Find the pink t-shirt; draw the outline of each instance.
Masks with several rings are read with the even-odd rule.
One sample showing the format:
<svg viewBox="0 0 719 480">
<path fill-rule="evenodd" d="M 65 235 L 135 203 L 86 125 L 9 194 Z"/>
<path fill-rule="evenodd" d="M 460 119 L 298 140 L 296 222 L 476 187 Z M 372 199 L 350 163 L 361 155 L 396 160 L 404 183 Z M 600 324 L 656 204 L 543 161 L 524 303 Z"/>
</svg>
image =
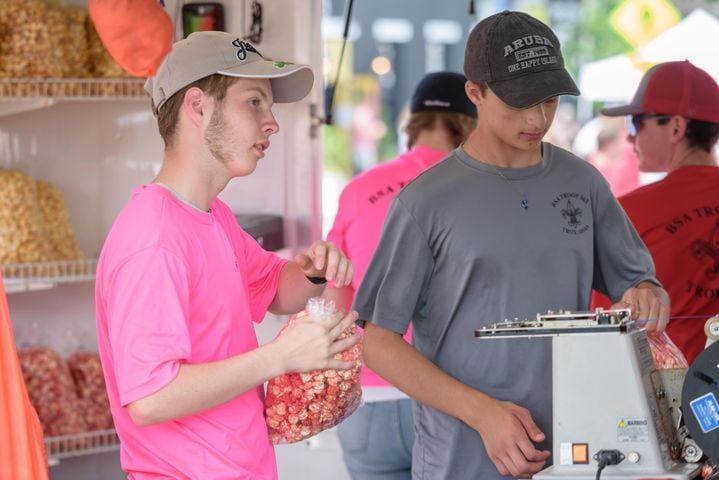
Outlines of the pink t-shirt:
<svg viewBox="0 0 719 480">
<path fill-rule="evenodd" d="M 181 364 L 198 364 L 222 360 L 255 349 L 258 345 L 252 321 L 260 322 L 274 297 L 284 260 L 264 250 L 240 228 L 228 206 L 218 199 L 212 202 L 210 213 L 201 212 L 179 201 L 160 185 L 149 184 L 135 190 L 128 204 L 118 216 L 105 242 L 97 268 L 96 295 L 98 342 L 115 426 L 121 441 L 121 463 L 131 479 L 277 479 L 275 453 L 269 441 L 263 413 L 264 396 L 262 385 L 224 404 L 197 414 L 139 428 L 128 415 L 127 405 L 157 391 L 174 379 Z"/>
<path fill-rule="evenodd" d="M 609 163 L 605 163 L 600 154 L 592 154 L 588 157 L 588 161 L 594 165 L 602 174 L 609 184 L 613 194 L 617 197 L 619 197 L 637 188 L 640 184 L 639 162 L 631 144 L 628 142 L 622 142 L 617 158 L 611 158 Z"/>
<path fill-rule="evenodd" d="M 354 177 L 345 187 L 340 195 L 337 213 L 332 227 L 326 239 L 336 244 L 353 262 L 355 270 L 351 285 L 352 291 L 356 292 L 366 271 L 380 238 L 384 221 L 394 195 L 418 175 L 446 156 L 448 152 L 435 150 L 426 146 L 420 145 L 392 160 L 378 165 Z M 387 382 L 370 369 L 365 366 L 362 372 L 362 386 L 389 386 Z M 404 336 L 409 342 L 409 332 Z"/>
</svg>

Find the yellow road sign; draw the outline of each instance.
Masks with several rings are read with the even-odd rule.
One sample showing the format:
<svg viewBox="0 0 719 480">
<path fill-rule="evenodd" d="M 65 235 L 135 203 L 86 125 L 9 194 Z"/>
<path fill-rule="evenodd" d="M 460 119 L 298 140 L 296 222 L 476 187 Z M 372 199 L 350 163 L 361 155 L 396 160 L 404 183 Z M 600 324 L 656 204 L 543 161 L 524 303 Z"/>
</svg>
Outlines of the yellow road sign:
<svg viewBox="0 0 719 480">
<path fill-rule="evenodd" d="M 667 29 L 679 22 L 681 18 L 681 14 L 672 3 L 671 0 L 625 0 L 612 10 L 609 19 L 610 25 L 633 47 L 642 46 Z"/>
</svg>

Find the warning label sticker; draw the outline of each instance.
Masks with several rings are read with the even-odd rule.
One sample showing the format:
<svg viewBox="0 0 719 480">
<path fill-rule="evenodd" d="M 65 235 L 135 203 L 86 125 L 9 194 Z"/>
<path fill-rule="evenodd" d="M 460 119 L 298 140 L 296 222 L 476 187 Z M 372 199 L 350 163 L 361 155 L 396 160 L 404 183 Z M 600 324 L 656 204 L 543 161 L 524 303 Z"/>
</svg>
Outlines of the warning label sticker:
<svg viewBox="0 0 719 480">
<path fill-rule="evenodd" d="M 617 438 L 619 442 L 649 442 L 649 424 L 647 418 L 619 418 L 617 421 Z"/>
</svg>

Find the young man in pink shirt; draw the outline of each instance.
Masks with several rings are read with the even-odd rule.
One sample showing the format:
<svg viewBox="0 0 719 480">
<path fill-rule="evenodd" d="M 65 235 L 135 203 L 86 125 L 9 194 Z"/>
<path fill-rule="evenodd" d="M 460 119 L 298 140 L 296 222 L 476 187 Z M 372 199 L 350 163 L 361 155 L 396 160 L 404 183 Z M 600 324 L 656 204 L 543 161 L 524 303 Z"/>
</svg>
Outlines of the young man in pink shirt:
<svg viewBox="0 0 719 480">
<path fill-rule="evenodd" d="M 355 274 L 349 286 L 332 285 L 323 295 L 349 310 L 356 290 L 359 286 L 379 240 L 386 215 L 395 194 L 422 172 L 434 165 L 462 143 L 476 124 L 476 108 L 464 93 L 466 78 L 462 74 L 450 72 L 437 72 L 426 75 L 415 89 L 410 104 L 410 116 L 406 128 L 409 150 L 395 159 L 378 165 L 353 178 L 344 189 L 340 197 L 338 211 L 328 239 L 345 251 L 355 266 Z M 376 479 L 411 480 L 411 455 L 414 438 L 410 398 L 365 366 L 362 371 L 363 397 L 366 403 L 337 428 L 345 462 L 354 480 Z M 411 341 L 407 332 L 404 339 Z"/>
<path fill-rule="evenodd" d="M 270 343 L 259 348 L 252 323 L 261 321 L 267 311 L 286 315 L 301 310 L 308 298 L 321 294 L 327 279 L 340 286 L 349 285 L 354 269 L 343 253 L 330 242 L 317 241 L 290 262 L 264 250 L 240 228 L 228 206 L 216 197 L 232 178 L 251 174 L 269 146 L 269 138 L 279 129 L 271 110 L 273 103 L 301 100 L 312 88 L 313 76 L 308 66 L 265 60 L 252 45 L 225 32 L 198 32 L 177 43 L 145 88 L 151 96 L 160 132 L 166 145 L 162 168 L 154 182 L 137 188 L 109 232 L 98 265 L 96 292 L 98 341 L 114 420 L 121 443 L 121 463 L 131 479 L 277 479 L 276 463 L 263 414 L 263 382 L 285 373 L 323 368 L 348 369 L 352 364 L 334 359 L 334 355 L 356 344 L 358 336 L 337 340 L 340 333 L 358 318 L 353 312 L 326 325 L 299 321 Z"/>
</svg>

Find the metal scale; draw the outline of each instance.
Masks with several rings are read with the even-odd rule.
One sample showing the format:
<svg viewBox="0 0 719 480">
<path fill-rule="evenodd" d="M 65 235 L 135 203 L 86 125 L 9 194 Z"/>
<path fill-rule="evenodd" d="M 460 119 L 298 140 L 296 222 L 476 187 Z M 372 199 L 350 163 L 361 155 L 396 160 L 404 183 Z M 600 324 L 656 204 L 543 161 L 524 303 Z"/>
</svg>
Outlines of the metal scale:
<svg viewBox="0 0 719 480">
<path fill-rule="evenodd" d="M 610 479 L 617 480 L 685 480 L 698 478 L 701 468 L 702 450 L 683 424 L 681 402 L 686 369 L 656 370 L 646 333 L 631 318 L 631 311 L 627 309 L 606 310 L 598 309 L 593 312 L 550 312 L 537 315 L 536 320 L 508 320 L 475 330 L 475 336 L 482 339 L 553 337 L 553 465 L 533 476 L 535 480 L 567 479 L 580 480 Z M 712 449 L 719 446 L 719 410 L 715 410 L 710 398 L 695 424 L 708 425 L 710 432 L 698 432 L 699 436 L 708 435 L 713 438 Z M 701 354 L 695 364 L 712 350 L 710 379 L 719 378 L 719 343 Z M 710 387 L 719 396 L 719 381 L 713 385 L 704 378 L 696 394 L 698 399 Z M 696 373 L 691 380 L 702 379 Z"/>
</svg>

